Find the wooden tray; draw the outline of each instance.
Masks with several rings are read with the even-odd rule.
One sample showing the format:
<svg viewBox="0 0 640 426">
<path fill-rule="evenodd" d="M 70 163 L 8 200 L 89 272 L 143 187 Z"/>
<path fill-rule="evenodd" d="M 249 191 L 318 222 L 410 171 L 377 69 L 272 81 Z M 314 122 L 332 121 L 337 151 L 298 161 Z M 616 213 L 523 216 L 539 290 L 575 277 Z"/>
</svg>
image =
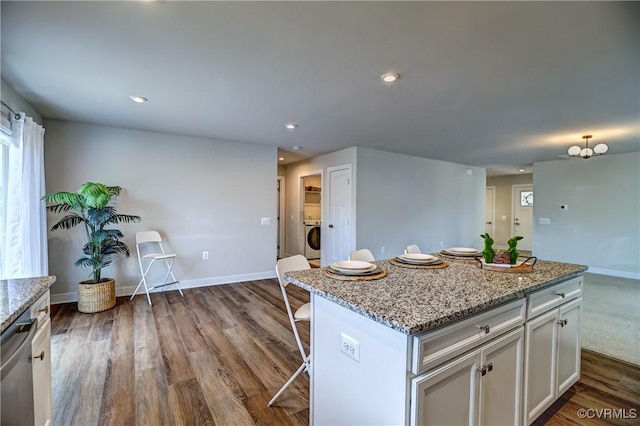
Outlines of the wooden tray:
<svg viewBox="0 0 640 426">
<path fill-rule="evenodd" d="M 426 265 L 410 264 L 398 261 L 393 258 L 388 261 L 393 265 L 400 267 L 412 269 L 441 269 L 445 268 L 449 266 L 447 262 L 443 261 L 439 264 L 433 265 Z"/>
<path fill-rule="evenodd" d="M 502 267 L 490 265 L 483 263 L 483 258 L 480 256 L 475 259 L 481 269 L 491 271 L 497 272 L 516 273 L 526 273 L 533 272 L 533 267 L 537 261 L 537 257 L 530 257 L 524 260 L 520 265 L 516 266 L 506 267 Z"/>
<path fill-rule="evenodd" d="M 385 269 L 381 269 L 378 273 L 370 275 L 362 276 L 344 275 L 332 273 L 325 268 L 321 269 L 325 275 L 333 279 L 341 280 L 346 281 L 366 281 L 375 280 L 383 278 L 387 276 L 387 272 Z"/>
</svg>

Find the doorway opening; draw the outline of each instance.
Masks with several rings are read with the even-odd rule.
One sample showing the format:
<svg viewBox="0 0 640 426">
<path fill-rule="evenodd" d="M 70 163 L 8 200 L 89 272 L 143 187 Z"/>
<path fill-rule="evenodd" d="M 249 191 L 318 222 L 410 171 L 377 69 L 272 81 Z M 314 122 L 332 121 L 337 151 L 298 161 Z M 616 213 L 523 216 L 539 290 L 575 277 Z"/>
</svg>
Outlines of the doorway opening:
<svg viewBox="0 0 640 426">
<path fill-rule="evenodd" d="M 495 237 L 495 198 L 496 186 L 486 186 L 485 212 L 485 233 Z"/>
<path fill-rule="evenodd" d="M 320 264 L 322 245 L 321 231 L 322 217 L 322 171 L 318 171 L 300 177 L 301 195 L 302 231 L 303 240 L 302 247 L 302 253 L 309 261 L 312 267 L 314 263 Z"/>
<path fill-rule="evenodd" d="M 281 219 L 285 217 L 285 176 L 277 176 L 277 245 L 277 259 L 278 259 L 284 256 L 285 234 L 285 228 L 283 219 Z"/>
<path fill-rule="evenodd" d="M 494 248 L 504 250 L 508 248 L 507 241 L 516 234 L 525 237 L 518 244 L 517 248 L 522 256 L 530 255 L 533 244 L 533 208 L 529 206 L 519 206 L 515 209 L 515 203 L 520 201 L 520 194 L 514 193 L 514 188 L 521 188 L 526 191 L 533 191 L 533 173 L 507 174 L 498 169 L 487 169 L 485 208 L 485 229 L 495 240 Z M 532 194 L 524 193 L 525 197 Z"/>
</svg>

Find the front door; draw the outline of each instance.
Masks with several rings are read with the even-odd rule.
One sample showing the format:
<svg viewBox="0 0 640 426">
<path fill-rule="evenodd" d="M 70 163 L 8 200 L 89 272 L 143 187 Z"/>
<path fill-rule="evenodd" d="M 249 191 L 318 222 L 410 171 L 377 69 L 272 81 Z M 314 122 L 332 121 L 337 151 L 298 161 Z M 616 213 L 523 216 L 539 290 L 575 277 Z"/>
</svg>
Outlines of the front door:
<svg viewBox="0 0 640 426">
<path fill-rule="evenodd" d="M 323 236 L 324 240 L 322 253 L 324 264 L 330 264 L 342 260 L 346 260 L 352 248 L 351 202 L 352 196 L 352 176 L 351 165 L 328 169 L 329 175 L 329 212 L 327 221 L 323 221 L 322 226 L 326 226 L 325 230 L 327 231 Z"/>
<path fill-rule="evenodd" d="M 517 249 L 531 251 L 532 247 L 533 212 L 534 194 L 532 185 L 513 185 L 513 194 L 512 198 L 513 206 L 513 213 L 512 236 L 520 235 L 524 238 L 518 242 Z"/>
</svg>

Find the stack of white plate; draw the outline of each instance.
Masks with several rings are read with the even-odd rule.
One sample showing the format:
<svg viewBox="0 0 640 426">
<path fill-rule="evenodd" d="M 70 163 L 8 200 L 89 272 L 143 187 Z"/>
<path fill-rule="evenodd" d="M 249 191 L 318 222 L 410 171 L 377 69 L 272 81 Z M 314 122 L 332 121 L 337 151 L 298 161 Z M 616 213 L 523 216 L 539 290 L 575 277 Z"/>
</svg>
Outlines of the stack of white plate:
<svg viewBox="0 0 640 426">
<path fill-rule="evenodd" d="M 426 254 L 417 253 L 413 254 L 402 254 L 397 256 L 398 260 L 405 263 L 420 265 L 428 265 L 437 264 L 443 262 L 437 257 L 432 255 Z"/>
<path fill-rule="evenodd" d="M 443 253 L 453 256 L 464 257 L 474 257 L 480 255 L 481 253 L 480 251 L 474 248 L 460 247 L 452 247 L 443 250 Z"/>
<path fill-rule="evenodd" d="M 375 272 L 378 267 L 374 264 L 368 262 L 360 261 L 340 261 L 334 263 L 329 266 L 331 272 L 336 272 L 343 275 L 369 275 Z"/>
</svg>

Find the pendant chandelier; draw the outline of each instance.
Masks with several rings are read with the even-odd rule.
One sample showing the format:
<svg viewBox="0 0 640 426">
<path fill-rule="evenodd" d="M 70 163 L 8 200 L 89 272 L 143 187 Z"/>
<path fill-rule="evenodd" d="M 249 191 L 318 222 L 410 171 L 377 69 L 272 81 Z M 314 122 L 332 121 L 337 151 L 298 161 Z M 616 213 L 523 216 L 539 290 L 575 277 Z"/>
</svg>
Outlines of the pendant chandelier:
<svg viewBox="0 0 640 426">
<path fill-rule="evenodd" d="M 594 156 L 604 155 L 608 150 L 608 146 L 604 143 L 600 143 L 594 146 L 593 149 L 589 147 L 589 139 L 592 138 L 592 135 L 585 135 L 581 137 L 585 140 L 585 147 L 581 147 L 576 145 L 569 147 L 568 152 L 569 157 L 580 157 L 584 159 L 588 159 Z"/>
</svg>

